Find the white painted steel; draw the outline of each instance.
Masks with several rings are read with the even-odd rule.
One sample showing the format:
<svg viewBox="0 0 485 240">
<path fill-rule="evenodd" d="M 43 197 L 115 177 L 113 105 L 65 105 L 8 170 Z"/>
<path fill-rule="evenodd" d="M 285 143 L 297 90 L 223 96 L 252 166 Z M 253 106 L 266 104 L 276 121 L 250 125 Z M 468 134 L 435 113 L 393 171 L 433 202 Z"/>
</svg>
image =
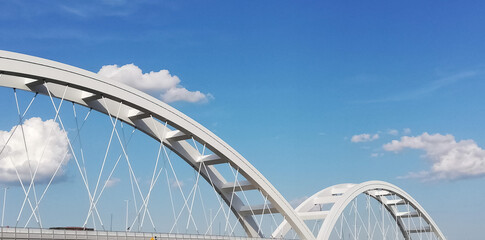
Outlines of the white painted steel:
<svg viewBox="0 0 485 240">
<path fill-rule="evenodd" d="M 15 88 L 47 95 L 49 90 L 53 97 L 61 97 L 68 86 L 64 99 L 88 107 L 105 114 L 117 112 L 121 102 L 123 104 L 119 110 L 118 119 L 131 125 L 158 141 L 163 141 L 163 144 L 176 153 L 198 172 L 208 181 L 212 181 L 217 191 L 239 220 L 249 237 L 260 237 L 260 232 L 253 216 L 246 214 L 249 206 L 245 206 L 240 198 L 236 195 L 231 199 L 232 192 L 227 190 L 233 183 L 228 182 L 212 164 L 229 163 L 248 181 L 241 190 L 250 189 L 258 189 L 267 199 L 271 206 L 273 213 L 280 213 L 302 239 L 314 239 L 313 235 L 302 219 L 298 216 L 291 206 L 261 173 L 256 169 L 242 156 L 217 136 L 198 123 L 177 110 L 149 95 L 135 89 L 102 77 L 94 73 L 64 64 L 36 57 L 5 51 L 0 51 L 0 86 Z M 203 156 L 189 143 L 185 139 L 194 139 L 205 146 L 215 154 Z M 174 129 L 164 134 L 160 133 L 164 125 L 158 122 L 154 127 L 151 117 L 166 123 Z M 47 89 L 44 84 L 49 84 Z"/>
<path fill-rule="evenodd" d="M 69 240 L 145 240 L 153 239 L 162 240 L 197 240 L 201 239 L 206 240 L 257 240 L 262 238 L 251 238 L 213 235 L 177 234 L 161 233 L 118 232 L 98 231 L 67 230 L 49 229 L 23 228 L 10 228 L 0 227 L 0 240 L 52 240 L 56 239 Z"/>
<path fill-rule="evenodd" d="M 396 186 L 386 182 L 378 181 L 370 181 L 358 184 L 341 184 L 332 186 L 324 189 L 307 199 L 295 209 L 299 215 L 307 219 L 317 219 L 324 220 L 316 238 L 318 240 L 325 240 L 329 239 L 337 221 L 347 206 L 360 194 L 367 194 L 375 199 L 385 206 L 386 209 L 397 223 L 405 239 L 410 239 L 409 233 L 433 232 L 438 239 L 446 239 L 436 224 L 425 210 L 407 193 Z M 407 217 L 419 217 L 423 218 L 429 226 L 429 228 L 423 229 L 406 229 L 400 218 Z M 273 233 L 272 237 L 283 237 L 293 228 L 285 220 Z M 410 204 L 416 211 L 410 212 L 396 212 L 392 207 L 392 205 Z M 331 204 L 330 210 L 326 211 L 311 211 L 317 204 Z M 389 196 L 395 195 L 402 199 L 394 200 L 388 200 L 383 196 Z"/>
<path fill-rule="evenodd" d="M 314 208 L 316 204 L 332 204 L 340 199 L 340 195 L 344 193 L 356 184 L 339 184 L 324 189 L 315 194 L 311 197 L 302 202 L 295 210 L 302 218 L 307 218 L 306 214 L 310 212 L 312 208 Z M 278 238 L 283 238 L 292 228 L 291 224 L 286 221 L 279 225 L 279 227 L 273 232 L 272 236 Z M 320 216 L 320 218 L 312 218 L 315 219 L 324 219 L 328 216 L 329 212 L 327 210 L 326 212 L 318 215 L 316 217 Z"/>
<path fill-rule="evenodd" d="M 402 190 L 388 183 L 376 181 L 372 181 L 359 184 L 341 184 L 326 188 L 305 201 L 295 210 L 290 205 L 262 174 L 258 171 L 241 155 L 214 134 L 187 116 L 166 104 L 140 91 L 116 82 L 101 77 L 94 73 L 56 62 L 31 56 L 4 51 L 0 51 L 0 86 L 15 88 L 47 95 L 51 94 L 56 97 L 61 97 L 68 86 L 64 99 L 88 107 L 105 114 L 117 112 L 121 101 L 122 105 L 116 118 L 133 126 L 166 146 L 182 158 L 208 181 L 213 183 L 216 190 L 239 220 L 249 237 L 261 237 L 260 231 L 253 215 L 265 213 L 280 213 L 285 219 L 273 234 L 273 237 L 284 236 L 291 228 L 303 239 L 315 239 L 315 237 L 302 219 L 325 219 L 318 235 L 317 239 L 328 239 L 337 219 L 350 202 L 360 194 L 366 193 L 383 203 L 397 221 L 404 236 L 408 236 L 407 231 L 411 232 L 420 230 L 404 229 L 400 219 L 407 213 L 394 213 L 388 205 L 409 203 L 431 227 L 422 231 L 433 231 L 440 239 L 445 239 L 443 235 L 432 219 L 414 199 Z M 257 189 L 268 199 L 267 206 L 248 206 L 236 195 L 232 195 L 232 191 L 243 191 Z M 223 163 L 228 163 L 247 180 L 236 183 L 228 181 L 221 175 L 213 165 Z M 214 154 L 202 155 L 186 140 L 192 138 L 202 144 Z M 308 213 L 315 204 L 333 204 L 329 211 L 317 213 Z M 402 200 L 386 200 L 383 196 L 396 193 Z M 169 132 L 162 131 L 165 122 L 172 128 Z M 161 121 L 153 125 L 152 117 Z M 411 212 L 410 217 L 416 215 Z"/>
</svg>

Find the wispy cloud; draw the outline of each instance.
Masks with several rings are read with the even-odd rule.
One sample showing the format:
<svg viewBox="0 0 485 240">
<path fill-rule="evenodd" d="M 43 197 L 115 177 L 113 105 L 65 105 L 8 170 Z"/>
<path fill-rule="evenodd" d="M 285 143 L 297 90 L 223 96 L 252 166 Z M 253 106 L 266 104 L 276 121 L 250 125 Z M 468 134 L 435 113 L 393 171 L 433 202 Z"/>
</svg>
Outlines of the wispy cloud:
<svg viewBox="0 0 485 240">
<path fill-rule="evenodd" d="M 104 16 L 124 17 L 136 14 L 140 7 L 140 5 L 147 4 L 156 4 L 149 1 L 137 1 L 115 0 L 88 0 L 76 2 L 77 1 L 37 1 L 17 0 L 15 1 L 2 1 L 2 8 L 0 8 L 0 19 L 25 18 L 34 18 L 57 15 L 70 15 L 76 17 L 84 18 Z"/>
<path fill-rule="evenodd" d="M 390 129 L 386 132 L 390 135 L 391 135 L 395 136 L 399 134 L 399 131 L 395 129 Z"/>
<path fill-rule="evenodd" d="M 379 134 L 375 134 L 371 135 L 372 134 L 363 133 L 365 134 L 361 134 L 352 136 L 351 141 L 352 142 L 356 143 L 363 142 L 368 142 L 373 141 L 379 139 Z"/>
<path fill-rule="evenodd" d="M 375 158 L 378 157 L 383 156 L 383 153 L 379 153 L 375 152 L 376 153 L 371 153 L 371 155 L 370 156 Z"/>
<path fill-rule="evenodd" d="M 185 184 L 185 182 L 181 180 L 178 180 L 178 181 L 174 179 L 173 178 L 170 184 L 171 187 L 174 188 L 180 188 L 184 186 Z"/>
<path fill-rule="evenodd" d="M 106 187 L 109 188 L 114 186 L 118 184 L 121 180 L 122 179 L 116 178 L 112 178 L 107 181 L 106 182 Z"/>
<path fill-rule="evenodd" d="M 88 17 L 88 16 L 87 12 L 81 10 L 81 9 L 68 6 L 63 5 L 59 7 L 66 12 L 80 17 Z"/>
<path fill-rule="evenodd" d="M 428 95 L 442 88 L 453 84 L 462 81 L 468 80 L 479 75 L 481 73 L 478 71 L 464 71 L 459 73 L 446 77 L 436 80 L 419 88 L 409 91 L 394 94 L 390 96 L 382 98 L 363 101 L 359 102 L 368 103 L 390 102 L 403 101 L 410 100 L 420 98 Z"/>
<path fill-rule="evenodd" d="M 122 17 L 131 15 L 135 13 L 138 8 L 139 1 L 112 0 L 110 1 L 105 0 L 103 1 L 96 1 L 91 4 L 87 4 L 84 2 L 81 4 L 74 2 L 64 2 L 63 5 L 59 5 L 60 10 L 67 14 L 71 14 L 75 16 L 85 18 L 103 16 L 115 16 Z"/>
</svg>

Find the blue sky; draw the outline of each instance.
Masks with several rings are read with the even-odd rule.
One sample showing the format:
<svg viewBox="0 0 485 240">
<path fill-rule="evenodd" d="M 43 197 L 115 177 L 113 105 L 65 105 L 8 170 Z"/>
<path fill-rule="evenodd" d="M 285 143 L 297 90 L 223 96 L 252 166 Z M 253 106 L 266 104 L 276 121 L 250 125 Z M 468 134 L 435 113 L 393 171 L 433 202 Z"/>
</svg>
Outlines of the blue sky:
<svg viewBox="0 0 485 240">
<path fill-rule="evenodd" d="M 480 1 L 452 2 L 394 2 L 372 1 L 359 2 L 281 1 L 145 1 L 129 2 L 121 0 L 103 1 L 2 1 L 0 12 L 0 49 L 28 54 L 61 62 L 96 72 L 103 66 L 115 64 L 119 66 L 132 63 L 145 72 L 166 69 L 180 78 L 182 87 L 213 96 L 203 103 L 175 102 L 169 103 L 210 129 L 236 149 L 267 177 L 288 200 L 310 195 L 325 187 L 344 182 L 360 182 L 374 179 L 388 181 L 401 187 L 418 200 L 433 217 L 449 239 L 480 239 L 481 228 L 485 219 L 485 174 L 464 172 L 457 177 L 410 177 L 409 173 L 429 172 L 433 164 L 446 154 L 430 154 L 437 145 L 407 146 L 400 137 L 409 136 L 416 140 L 426 132 L 440 139 L 449 133 L 455 141 L 470 140 L 480 149 L 485 147 L 485 106 L 483 97 L 485 69 L 485 30 L 485 3 Z M 383 148 L 393 140 L 398 140 L 402 149 L 396 152 Z M 368 133 L 371 141 L 352 142 L 352 136 Z M 478 157 L 477 161 L 483 167 L 485 159 Z M 1 130 L 8 131 L 12 126 L 4 125 Z"/>
</svg>

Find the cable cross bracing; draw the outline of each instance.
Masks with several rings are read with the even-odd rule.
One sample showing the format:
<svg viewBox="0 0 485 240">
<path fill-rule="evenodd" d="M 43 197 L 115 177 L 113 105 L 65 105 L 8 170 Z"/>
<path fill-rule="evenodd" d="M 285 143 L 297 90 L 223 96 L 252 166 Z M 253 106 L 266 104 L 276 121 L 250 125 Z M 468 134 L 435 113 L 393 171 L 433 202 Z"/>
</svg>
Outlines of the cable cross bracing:
<svg viewBox="0 0 485 240">
<path fill-rule="evenodd" d="M 81 69 L 48 60 L 0 50 L 0 86 L 14 89 L 15 110 L 18 124 L 12 127 L 11 134 L 0 149 L 0 158 L 8 157 L 4 152 L 18 127 L 22 136 L 23 152 L 27 160 L 26 173 L 15 170 L 21 186 L 22 203 L 16 222 L 20 223 L 24 206 L 29 205 L 31 212 L 25 223 L 26 228 L 33 217 L 41 229 L 46 221 L 45 216 L 41 217 L 40 203 L 51 193 L 55 175 L 64 172 L 64 165 L 68 165 L 79 173 L 80 179 L 79 183 L 85 190 L 87 203 L 80 225 L 107 230 L 106 210 L 111 207 L 105 200 L 116 191 L 117 186 L 111 188 L 116 176 L 127 174 L 122 185 L 128 190 L 118 202 L 126 203 L 126 222 L 124 232 L 157 231 L 162 221 L 168 232 L 196 233 L 208 236 L 216 232 L 230 236 L 242 233 L 249 237 L 297 237 L 301 239 L 330 239 L 332 232 L 339 238 L 374 238 L 379 234 L 382 238 L 407 239 L 446 239 L 431 218 L 418 203 L 402 190 L 388 183 L 374 181 L 357 184 L 344 184 L 325 189 L 295 208 L 277 191 L 269 181 L 240 154 L 209 130 L 177 110 L 147 94 Z M 31 164 L 33 153 L 22 125 L 28 111 L 37 95 L 46 96 L 55 112 L 54 120 L 68 137 L 64 158 L 55 166 L 47 183 L 36 182 L 40 169 L 40 158 L 37 165 Z M 91 114 L 97 124 L 102 115 L 109 119 L 103 130 L 110 133 L 95 158 L 90 151 L 87 130 L 82 129 Z M 154 154 L 151 158 L 143 151 L 140 156 L 127 151 L 130 142 L 130 149 L 141 148 L 138 137 L 148 137 L 157 144 L 152 145 Z M 33 92 L 35 95 L 22 114 L 19 98 L 19 92 Z M 66 101 L 72 102 L 72 116 L 61 116 L 68 108 L 61 108 Z M 178 168 L 181 163 L 190 167 L 192 178 Z M 159 215 L 161 199 L 166 199 L 167 211 Z M 126 139 L 124 126 L 132 128 L 130 136 Z M 80 125 L 78 116 L 81 111 L 87 111 Z M 22 180 L 25 175 L 30 180 L 28 187 L 24 186 Z M 37 193 L 43 183 L 47 185 L 39 198 Z M 50 134 L 44 138 L 46 147 L 51 141 Z M 136 131 L 143 134 L 135 134 L 136 140 L 131 140 Z M 73 158 L 74 164 L 68 164 L 69 158 Z M 208 190 L 215 194 L 204 194 Z M 100 167 L 93 171 L 93 165 Z"/>
</svg>

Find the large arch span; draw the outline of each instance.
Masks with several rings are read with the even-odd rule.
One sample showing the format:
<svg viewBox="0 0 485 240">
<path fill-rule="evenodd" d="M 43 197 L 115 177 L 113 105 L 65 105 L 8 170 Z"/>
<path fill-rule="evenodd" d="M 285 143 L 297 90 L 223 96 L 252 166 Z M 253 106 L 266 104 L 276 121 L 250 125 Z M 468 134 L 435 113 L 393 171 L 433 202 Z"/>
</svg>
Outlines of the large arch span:
<svg viewBox="0 0 485 240">
<path fill-rule="evenodd" d="M 301 238 L 312 239 L 312 234 L 300 218 L 296 215 L 291 206 L 263 175 L 246 160 L 243 156 L 206 128 L 174 108 L 141 91 L 99 76 L 94 73 L 68 65 L 40 58 L 6 51 L 0 51 L 0 69 L 1 77 L 0 86 L 25 90 L 64 99 L 93 109 L 102 113 L 109 114 L 119 112 L 117 118 L 137 128 L 166 146 L 182 158 L 208 181 L 214 184 L 214 188 L 231 208 L 245 230 L 249 237 L 257 237 L 261 234 L 252 215 L 273 211 L 282 214 L 290 223 Z M 244 205 L 243 201 L 230 191 L 259 189 L 263 195 L 267 197 L 269 204 L 265 206 L 250 206 Z M 228 163 L 236 169 L 247 181 L 239 183 L 229 182 L 212 166 L 220 163 Z M 186 140 L 192 138 L 207 147 L 213 154 L 203 156 L 190 144 Z M 160 133 L 159 129 L 164 129 L 163 122 L 174 129 Z M 162 122 L 156 122 L 157 126 L 151 121 L 152 116 Z"/>
<path fill-rule="evenodd" d="M 230 208 L 249 237 L 263 237 L 256 220 L 254 216 L 269 213 L 280 213 L 284 219 L 283 223 L 277 228 L 272 237 L 284 236 L 290 229 L 296 233 L 300 239 L 328 239 L 337 219 L 349 202 L 359 194 L 365 193 L 382 203 L 391 213 L 399 225 L 406 240 L 410 239 L 409 234 L 415 231 L 434 232 L 440 239 L 444 239 L 443 235 L 431 218 L 418 203 L 402 190 L 392 185 L 382 182 L 368 182 L 356 185 L 352 184 L 342 184 L 325 189 L 305 201 L 298 208 L 293 209 L 286 199 L 280 194 L 266 178 L 239 153 L 210 131 L 181 112 L 151 96 L 133 88 L 117 83 L 91 72 L 57 62 L 27 55 L 4 51 L 0 51 L 0 86 L 28 91 L 63 99 L 81 105 L 111 116 L 116 113 L 116 118 L 132 126 L 161 143 L 179 156 L 213 186 L 215 190 Z M 404 203 L 412 205 L 431 227 L 425 229 L 406 229 L 400 221 L 406 214 L 394 211 L 391 203 L 384 197 L 390 193 L 400 196 L 402 201 L 391 201 L 394 205 Z M 242 191 L 257 190 L 267 199 L 268 204 L 260 205 L 249 205 L 233 192 Z M 219 164 L 230 164 L 245 180 L 232 182 L 224 177 L 215 167 Z M 329 201 L 334 205 L 329 212 L 308 212 L 316 201 Z M 315 236 L 304 221 L 316 218 L 325 219 L 319 233 Z M 196 141 L 212 152 L 206 155 L 202 154 L 186 140 Z M 335 195 L 336 189 L 345 190 Z"/>
</svg>

